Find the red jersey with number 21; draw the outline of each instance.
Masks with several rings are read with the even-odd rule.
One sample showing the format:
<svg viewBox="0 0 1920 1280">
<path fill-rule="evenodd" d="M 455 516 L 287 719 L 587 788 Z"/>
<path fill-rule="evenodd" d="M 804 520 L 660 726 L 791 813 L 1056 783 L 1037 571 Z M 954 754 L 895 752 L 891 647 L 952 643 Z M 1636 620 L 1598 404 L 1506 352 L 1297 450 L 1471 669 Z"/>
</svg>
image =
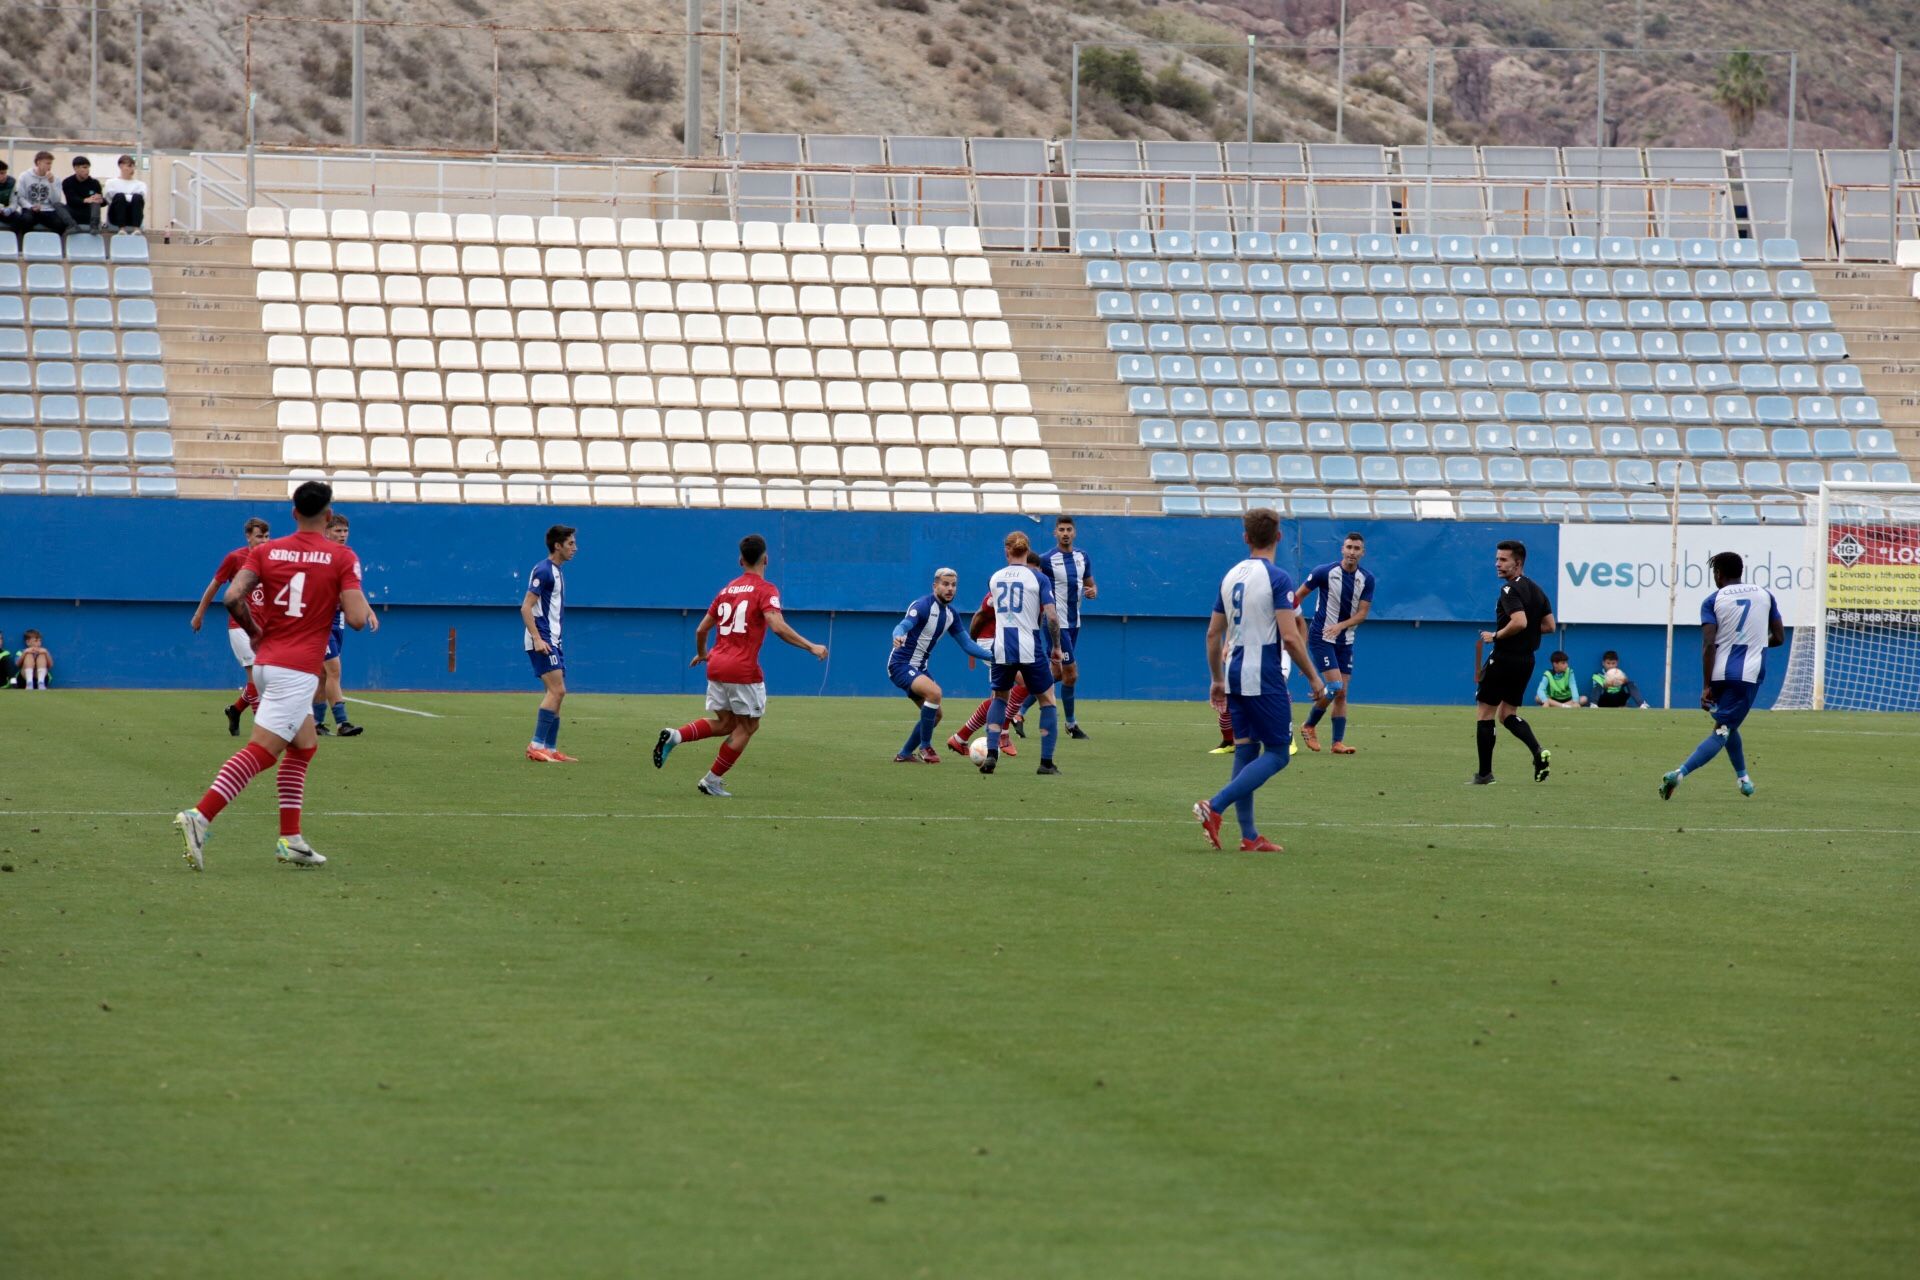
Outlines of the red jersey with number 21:
<svg viewBox="0 0 1920 1280">
<path fill-rule="evenodd" d="M 779 589 L 759 575 L 743 574 L 721 590 L 708 611 L 715 619 L 716 639 L 707 662 L 709 679 L 717 683 L 754 684 L 763 682 L 764 678 L 758 659 L 765 636 L 767 611 L 781 611 Z"/>
<path fill-rule="evenodd" d="M 329 634 L 343 591 L 362 587 L 356 553 L 317 532 L 298 532 L 260 545 L 250 552 L 245 566 L 260 578 L 250 597 L 250 609 L 262 636 L 255 648 L 255 664 L 320 674 Z"/>
</svg>

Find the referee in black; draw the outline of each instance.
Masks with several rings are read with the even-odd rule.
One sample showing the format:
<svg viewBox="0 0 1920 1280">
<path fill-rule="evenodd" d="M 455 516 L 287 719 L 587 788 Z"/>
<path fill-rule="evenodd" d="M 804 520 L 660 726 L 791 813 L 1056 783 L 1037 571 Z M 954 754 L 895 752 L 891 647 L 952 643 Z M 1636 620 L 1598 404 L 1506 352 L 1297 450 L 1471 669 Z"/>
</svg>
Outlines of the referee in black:
<svg viewBox="0 0 1920 1280">
<path fill-rule="evenodd" d="M 1494 630 L 1481 632 L 1476 650 L 1478 690 L 1476 698 L 1478 771 L 1471 781 L 1476 785 L 1493 784 L 1492 762 L 1496 738 L 1494 716 L 1531 751 L 1535 782 L 1545 781 L 1549 777 L 1550 752 L 1541 747 L 1531 728 L 1517 712 L 1525 704 L 1541 636 L 1557 630 L 1548 595 L 1524 573 L 1527 547 L 1518 540 L 1503 540 L 1496 545 L 1496 569 L 1503 583 L 1496 605 Z M 1485 645 L 1493 646 L 1482 664 Z"/>
</svg>

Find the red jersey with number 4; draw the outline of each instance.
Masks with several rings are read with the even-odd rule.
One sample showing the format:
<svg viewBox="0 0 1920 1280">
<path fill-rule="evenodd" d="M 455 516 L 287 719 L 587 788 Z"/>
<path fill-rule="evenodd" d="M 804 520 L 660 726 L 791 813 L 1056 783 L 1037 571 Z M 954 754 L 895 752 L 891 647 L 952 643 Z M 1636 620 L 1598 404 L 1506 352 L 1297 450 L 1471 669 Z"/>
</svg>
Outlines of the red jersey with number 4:
<svg viewBox="0 0 1920 1280">
<path fill-rule="evenodd" d="M 213 579 L 218 583 L 229 585 L 245 565 L 252 548 L 244 545 L 228 553 L 222 560 Z M 228 629 L 239 629 L 239 623 L 228 613 Z"/>
<path fill-rule="evenodd" d="M 707 662 L 709 679 L 717 683 L 748 684 L 762 683 L 764 678 L 758 659 L 765 636 L 767 611 L 781 611 L 779 589 L 759 575 L 743 574 L 720 591 L 708 612 L 715 620 L 716 639 Z"/>
<path fill-rule="evenodd" d="M 299 532 L 252 548 L 245 565 L 261 579 L 250 596 L 250 609 L 263 637 L 255 645 L 255 664 L 276 666 L 318 675 L 321 671 L 329 634 L 343 591 L 360 589 L 359 562 L 354 552 L 317 532 Z"/>
</svg>

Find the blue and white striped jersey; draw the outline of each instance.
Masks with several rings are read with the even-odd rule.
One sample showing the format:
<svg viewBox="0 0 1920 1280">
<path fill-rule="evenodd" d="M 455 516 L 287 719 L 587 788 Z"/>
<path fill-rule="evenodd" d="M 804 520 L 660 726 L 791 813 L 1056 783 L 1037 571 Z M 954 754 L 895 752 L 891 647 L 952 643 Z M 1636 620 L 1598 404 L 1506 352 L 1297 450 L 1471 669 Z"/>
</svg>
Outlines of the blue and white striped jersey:
<svg viewBox="0 0 1920 1280">
<path fill-rule="evenodd" d="M 1313 621 L 1308 631 L 1308 639 L 1343 646 L 1352 644 L 1356 629 L 1351 628 L 1334 637 L 1328 637 L 1327 628 L 1345 621 L 1353 616 L 1361 602 L 1373 600 L 1376 576 L 1360 567 L 1348 572 L 1338 560 L 1312 569 L 1301 585 L 1301 592 L 1316 587 L 1319 593 L 1314 603 Z"/>
<path fill-rule="evenodd" d="M 1700 623 L 1717 625 L 1712 680 L 1717 681 L 1740 681 L 1757 684 L 1763 682 L 1765 650 L 1768 646 L 1770 621 L 1777 622 L 1781 617 L 1776 600 L 1767 588 L 1744 582 L 1720 587 L 1703 601 Z"/>
<path fill-rule="evenodd" d="M 1079 628 L 1081 621 L 1080 615 L 1085 583 L 1091 572 L 1090 560 L 1086 553 L 1077 549 L 1070 551 L 1054 550 L 1042 557 L 1052 584 L 1054 598 L 1061 626 L 1066 629 Z"/>
<path fill-rule="evenodd" d="M 900 625 L 904 628 L 903 644 L 891 650 L 890 661 L 924 669 L 929 663 L 934 647 L 942 636 L 957 631 L 958 623 L 957 615 L 951 605 L 940 602 L 930 593 L 913 602 L 908 608 Z"/>
<path fill-rule="evenodd" d="M 1007 565 L 995 573 L 989 581 L 989 594 L 994 604 L 996 631 L 992 644 L 993 660 L 996 664 L 1025 663 L 1047 660 L 1051 655 L 1042 618 L 1042 607 L 1055 602 L 1052 584 L 1046 576 L 1026 565 Z"/>
<path fill-rule="evenodd" d="M 530 574 L 527 591 L 537 597 L 533 612 L 540 638 L 553 648 L 561 647 L 564 581 L 561 569 L 549 557 L 535 565 Z M 523 629 L 523 649 L 533 651 L 534 634 Z"/>
<path fill-rule="evenodd" d="M 1292 613 L 1293 583 L 1288 574 L 1268 559 L 1249 558 L 1236 564 L 1223 578 L 1212 611 L 1225 614 L 1228 626 L 1224 653 L 1228 694 L 1251 697 L 1267 694 L 1286 697 L 1279 618 Z"/>
</svg>

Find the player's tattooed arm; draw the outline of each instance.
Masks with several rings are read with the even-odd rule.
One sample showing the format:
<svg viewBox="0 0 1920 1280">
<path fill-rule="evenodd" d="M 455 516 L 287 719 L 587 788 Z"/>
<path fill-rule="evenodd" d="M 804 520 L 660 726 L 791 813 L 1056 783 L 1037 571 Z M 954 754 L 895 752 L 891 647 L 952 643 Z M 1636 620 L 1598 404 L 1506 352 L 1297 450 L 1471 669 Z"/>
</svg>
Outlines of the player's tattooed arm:
<svg viewBox="0 0 1920 1280">
<path fill-rule="evenodd" d="M 1053 604 L 1046 604 L 1041 607 L 1048 633 L 1050 648 L 1053 660 L 1057 662 L 1063 660 L 1062 637 L 1057 611 Z"/>
<path fill-rule="evenodd" d="M 250 569 L 242 568 L 229 585 L 224 603 L 231 617 L 256 641 L 262 634 L 250 611 L 249 598 L 252 591 L 259 581 L 258 575 Z"/>
</svg>

